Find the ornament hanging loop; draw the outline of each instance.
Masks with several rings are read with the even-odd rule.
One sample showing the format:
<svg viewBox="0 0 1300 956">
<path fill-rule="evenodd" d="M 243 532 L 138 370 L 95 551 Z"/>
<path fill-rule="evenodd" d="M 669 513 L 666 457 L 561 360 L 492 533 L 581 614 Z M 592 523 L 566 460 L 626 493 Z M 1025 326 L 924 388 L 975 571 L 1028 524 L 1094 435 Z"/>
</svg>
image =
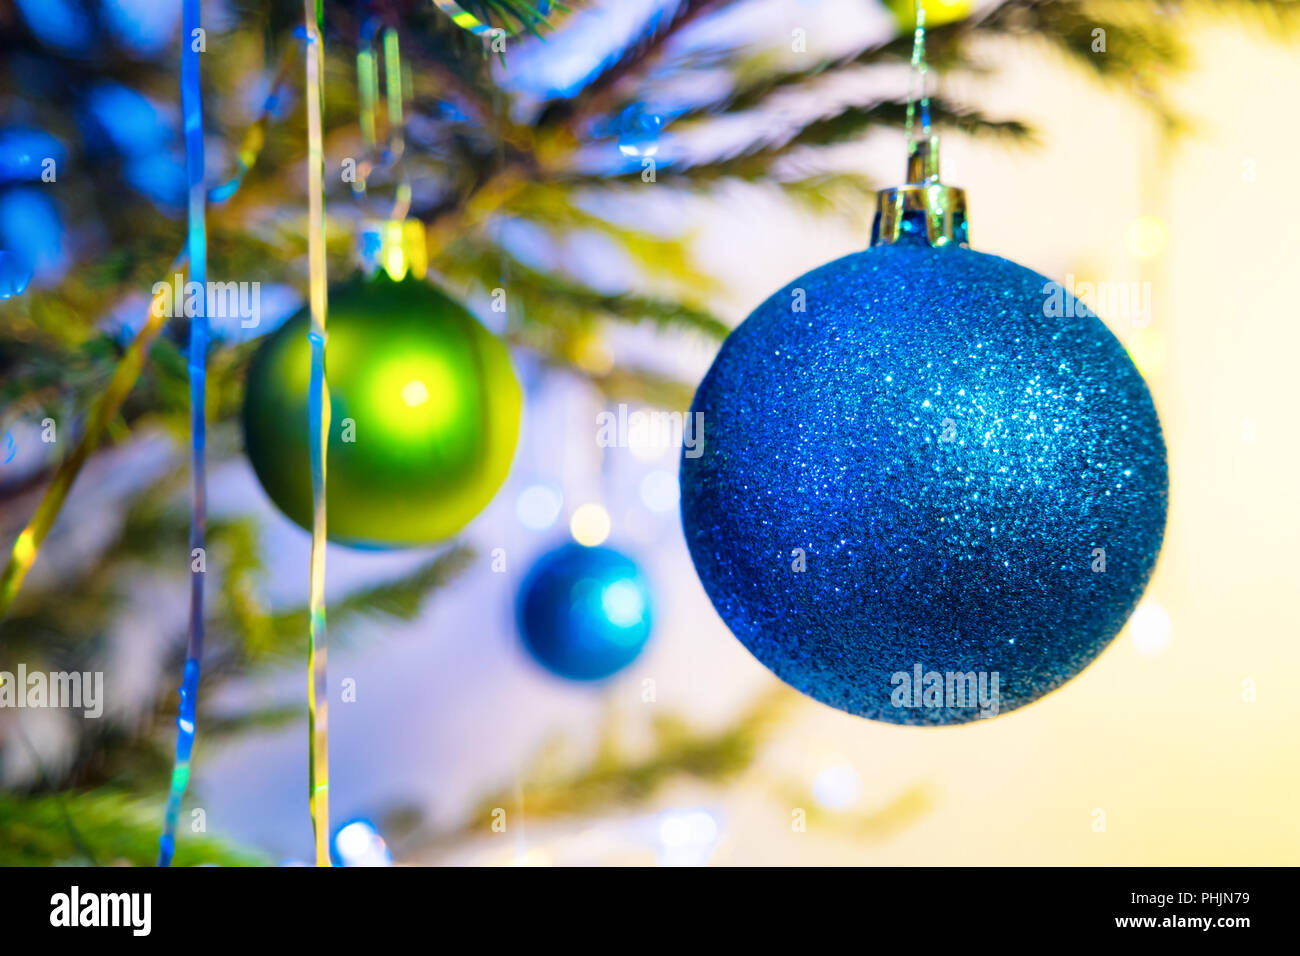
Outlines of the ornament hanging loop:
<svg viewBox="0 0 1300 956">
<path fill-rule="evenodd" d="M 380 168 L 398 172 L 392 210 L 383 218 L 366 218 L 361 224 L 358 248 L 361 269 L 368 276 L 382 269 L 393 281 L 401 281 L 409 274 L 423 279 L 428 269 L 425 228 L 418 219 L 409 218 L 412 194 L 409 176 L 401 162 L 405 151 L 405 107 L 407 83 L 403 71 L 397 27 L 380 28 L 371 19 L 362 28 L 362 48 L 358 54 L 358 84 L 362 141 L 368 153 L 353 191 L 360 196 L 365 194 L 367 176 Z M 381 152 L 377 147 L 375 116 L 379 88 L 377 64 L 373 48 L 375 36 L 380 37 L 383 55 L 387 117 L 387 144 Z"/>
<path fill-rule="evenodd" d="M 918 0 L 916 7 L 917 26 L 914 37 L 912 64 L 914 83 L 919 86 L 920 130 L 916 130 L 917 96 L 915 90 L 909 94 L 906 131 L 908 143 L 907 175 L 905 184 L 878 191 L 870 245 L 921 243 L 934 247 L 949 245 L 969 246 L 965 191 L 942 183 L 939 177 L 939 137 L 931 132 L 925 49 L 924 8 Z"/>
</svg>

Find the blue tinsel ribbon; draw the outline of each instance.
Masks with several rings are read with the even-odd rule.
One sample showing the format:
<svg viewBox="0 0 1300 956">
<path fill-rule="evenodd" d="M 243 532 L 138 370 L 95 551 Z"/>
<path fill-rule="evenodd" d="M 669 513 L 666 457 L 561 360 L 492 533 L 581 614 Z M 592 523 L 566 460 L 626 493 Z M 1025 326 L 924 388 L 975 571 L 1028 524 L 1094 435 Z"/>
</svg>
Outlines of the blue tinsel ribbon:
<svg viewBox="0 0 1300 956">
<path fill-rule="evenodd" d="M 202 292 L 198 314 L 191 317 L 188 359 L 191 407 L 192 515 L 190 539 L 191 592 L 189 638 L 177 720 L 178 734 L 163 833 L 160 839 L 158 866 L 170 866 L 175 847 L 175 834 L 181 803 L 190 776 L 190 762 L 196 729 L 196 708 L 204 633 L 204 576 L 206 572 L 205 536 L 206 532 L 205 427 L 206 355 L 209 333 L 206 311 L 206 246 L 203 127 L 199 57 L 203 45 L 200 23 L 201 0 L 184 0 L 182 22 L 181 91 L 188 187 L 188 230 L 187 243 L 191 279 Z"/>
</svg>

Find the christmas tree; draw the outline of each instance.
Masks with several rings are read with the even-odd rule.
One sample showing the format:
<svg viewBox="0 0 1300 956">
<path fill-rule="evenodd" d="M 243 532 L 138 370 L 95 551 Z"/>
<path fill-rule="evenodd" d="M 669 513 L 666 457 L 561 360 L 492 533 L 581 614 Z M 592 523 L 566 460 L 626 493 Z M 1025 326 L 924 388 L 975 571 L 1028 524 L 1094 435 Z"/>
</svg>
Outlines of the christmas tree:
<svg viewBox="0 0 1300 956">
<path fill-rule="evenodd" d="M 476 312 L 505 311 L 498 332 L 534 376 L 566 376 L 608 403 L 686 410 L 695 387 L 641 349 L 610 350 L 610 329 L 649 325 L 662 352 L 720 343 L 731 325 L 712 306 L 718 283 L 692 258 L 689 231 L 645 224 L 625 211 L 649 192 L 659 202 L 724 202 L 740 182 L 817 213 L 861 221 L 881 183 L 844 168 L 842 146 L 894 152 L 907 109 L 911 13 L 868 1 L 832 5 L 871 17 L 876 39 L 850 48 L 775 3 L 675 0 L 639 4 L 462 0 L 456 19 L 430 2 L 327 2 L 324 6 L 324 130 L 327 272 L 341 278 L 394 244 Z M 149 614 L 150 605 L 182 600 L 188 575 L 189 322 L 177 294 L 155 337 L 148 326 L 153 297 L 178 274 L 187 231 L 177 9 L 135 20 L 122 3 L 22 3 L 0 14 L 0 294 L 0 462 L 0 537 L 5 559 L 0 671 L 96 673 L 122 668 L 122 633 L 152 628 L 144 657 L 132 657 L 130 685 L 97 720 L 0 710 L 0 864 L 153 862 L 168 779 L 185 642 L 183 615 Z M 207 369 L 208 465 L 218 494 L 225 463 L 243 461 L 239 415 L 250 362 L 265 333 L 302 303 L 308 286 L 302 4 L 278 1 L 215 6 L 190 42 L 200 45 L 208 172 L 208 278 L 233 284 L 234 306 L 214 328 Z M 1173 19 L 1183 4 L 1012 0 L 980 5 L 946 4 L 927 29 L 930 69 L 940 77 L 970 75 L 988 67 L 980 52 L 989 41 L 1045 45 L 1119 97 L 1133 97 L 1175 136 L 1187 123 L 1161 85 L 1188 60 Z M 220 513 L 206 527 L 207 634 L 199 712 L 201 753 L 304 720 L 305 704 L 263 706 L 221 691 L 300 663 L 309 621 L 306 603 L 271 601 L 264 586 L 272 565 L 257 516 Z M 545 764 L 523 782 L 530 819 L 568 819 L 641 806 L 681 777 L 716 785 L 746 771 L 795 696 L 785 690 L 764 698 L 723 729 L 704 732 L 663 717 L 647 750 L 622 747 L 614 715 L 592 760 L 561 773 Z M 331 640 L 344 646 L 374 620 L 411 621 L 432 603 L 455 600 L 455 585 L 487 560 L 465 542 L 450 541 L 393 576 L 329 595 Z M 470 817 L 451 826 L 396 805 L 381 826 L 399 851 L 425 860 L 486 827 L 511 794 L 485 793 Z M 1014 116 L 991 115 L 939 86 L 930 103 L 934 125 L 948 132 L 1032 149 L 1034 129 Z M 177 863 L 273 863 L 267 849 L 188 832 L 177 844 Z M 903 826 L 926 806 L 919 789 L 875 813 L 836 821 L 866 837 Z M 1300 20 L 1293 3 L 1243 0 L 1209 5 L 1279 30 Z M 21 533 L 41 508 L 53 525 L 34 562 Z M 396 241 L 384 231 L 396 208 L 408 225 Z M 380 75 L 390 116 L 376 109 Z"/>
</svg>

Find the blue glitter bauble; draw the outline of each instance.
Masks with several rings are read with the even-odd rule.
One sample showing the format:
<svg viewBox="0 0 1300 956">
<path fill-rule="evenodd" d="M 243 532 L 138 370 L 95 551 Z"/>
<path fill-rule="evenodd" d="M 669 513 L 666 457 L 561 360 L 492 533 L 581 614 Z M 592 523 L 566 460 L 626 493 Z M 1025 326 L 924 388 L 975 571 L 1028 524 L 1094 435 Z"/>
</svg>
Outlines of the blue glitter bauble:
<svg viewBox="0 0 1300 956">
<path fill-rule="evenodd" d="M 693 412 L 703 413 L 704 453 L 681 459 L 681 508 L 686 539 L 700 579 L 721 617 L 757 659 L 798 690 L 849 713 L 902 724 L 954 724 L 1027 705 L 1075 676 L 1112 641 L 1135 606 L 1152 572 L 1162 540 L 1167 502 L 1166 450 L 1150 393 L 1120 344 L 1095 315 L 1043 276 L 1003 259 L 954 246 L 921 245 L 880 245 L 817 268 L 772 296 L 729 336 L 694 397 Z M 965 696 L 981 678 L 986 681 L 987 705 Z"/>
<path fill-rule="evenodd" d="M 652 618 L 649 589 L 633 560 L 609 548 L 567 544 L 542 556 L 525 579 L 517 601 L 517 618 L 524 644 L 536 660 L 553 673 L 574 680 L 588 681 L 606 678 L 628 665 L 639 655 L 651 633 Z"/>
</svg>

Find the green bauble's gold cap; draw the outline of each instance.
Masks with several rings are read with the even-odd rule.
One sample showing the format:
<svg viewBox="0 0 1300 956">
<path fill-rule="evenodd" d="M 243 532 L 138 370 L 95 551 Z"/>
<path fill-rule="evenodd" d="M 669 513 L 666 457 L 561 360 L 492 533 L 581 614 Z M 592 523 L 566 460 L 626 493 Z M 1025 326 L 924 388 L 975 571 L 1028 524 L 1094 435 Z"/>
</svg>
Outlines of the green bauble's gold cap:
<svg viewBox="0 0 1300 956">
<path fill-rule="evenodd" d="M 907 182 L 903 185 L 881 190 L 877 194 L 877 208 L 873 223 L 871 245 L 922 243 L 937 247 L 953 244 L 965 247 L 969 246 L 965 193 L 963 189 L 946 185 L 939 181 L 938 135 L 928 135 L 910 142 L 907 169 Z"/>
</svg>

